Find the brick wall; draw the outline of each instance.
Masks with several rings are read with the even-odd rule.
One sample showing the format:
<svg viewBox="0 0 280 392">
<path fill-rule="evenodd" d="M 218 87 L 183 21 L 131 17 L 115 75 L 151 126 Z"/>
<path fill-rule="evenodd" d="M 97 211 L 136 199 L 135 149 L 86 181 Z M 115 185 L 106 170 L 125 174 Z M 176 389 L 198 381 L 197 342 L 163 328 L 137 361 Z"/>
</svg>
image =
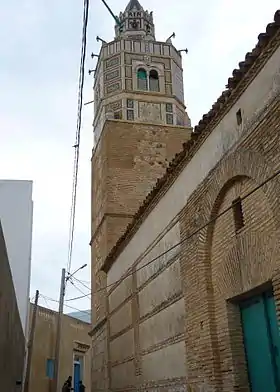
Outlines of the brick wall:
<svg viewBox="0 0 280 392">
<path fill-rule="evenodd" d="M 112 318 L 120 318 L 116 311 L 110 310 L 112 303 L 108 304 L 114 296 L 106 299 L 106 292 L 101 288 L 107 285 L 106 274 L 99 271 L 107 255 L 124 231 L 143 200 L 154 185 L 156 180 L 163 174 L 169 162 L 176 153 L 181 150 L 183 142 L 190 138 L 190 129 L 182 127 L 143 124 L 120 121 L 106 121 L 99 143 L 94 152 L 92 162 L 92 283 L 93 324 L 100 322 L 113 311 Z M 116 388 L 126 384 L 125 374 L 130 377 L 129 384 L 139 376 L 139 363 L 140 347 L 134 356 L 134 346 L 127 343 L 139 335 L 139 315 L 135 314 L 135 305 L 131 310 L 131 305 L 137 301 L 135 295 L 133 300 L 126 305 L 131 311 L 130 328 L 126 324 L 116 332 L 111 329 L 109 321 L 93 338 L 92 348 L 93 362 L 93 378 L 92 383 L 94 390 L 103 390 L 107 387 Z M 123 328 L 127 331 L 128 341 L 120 339 L 110 342 L 109 335 L 122 335 Z M 113 346 L 113 365 L 108 365 L 108 352 Z M 121 315 L 121 321 L 127 323 L 129 312 Z M 139 290 L 135 284 L 127 290 Z M 119 349 L 123 341 L 125 349 Z"/>
<path fill-rule="evenodd" d="M 25 348 L 25 340 L 17 304 L 11 272 L 2 229 L 0 222 L 0 354 L 1 391 L 19 392 L 21 387 L 16 387 L 16 381 L 21 380 L 22 382 Z"/>
<path fill-rule="evenodd" d="M 111 341 L 107 345 L 107 359 L 108 363 L 107 378 L 112 390 L 140 389 L 206 391 L 249 391 L 237 299 L 262 288 L 272 286 L 279 314 L 280 293 L 279 250 L 280 206 L 279 202 L 280 188 L 279 176 L 243 201 L 244 226 L 236 235 L 234 227 L 233 212 L 229 211 L 213 224 L 201 230 L 168 254 L 170 264 L 166 264 L 164 257 L 153 259 L 179 241 L 183 240 L 219 213 L 239 196 L 243 196 L 266 179 L 279 168 L 280 134 L 279 113 L 280 72 L 279 65 L 280 51 L 279 47 L 251 83 L 246 79 L 238 86 L 243 90 L 223 118 L 218 119 L 214 127 L 168 189 L 164 189 L 144 215 L 141 221 L 118 254 L 107 275 L 107 284 L 112 285 L 121 278 L 121 282 L 108 295 L 106 329 Z M 242 125 L 236 122 L 236 113 L 240 108 L 242 115 Z M 169 236 L 176 226 L 177 236 Z M 173 347 L 177 347 L 176 356 L 172 354 Z M 168 364 L 168 359 L 177 365 Z M 124 279 L 127 273 L 131 277 Z M 180 364 L 175 363 L 179 357 Z"/>
<path fill-rule="evenodd" d="M 154 185 L 156 180 L 162 175 L 175 153 L 181 150 L 183 142 L 189 139 L 191 130 L 183 127 L 144 124 L 110 120 L 106 122 L 99 142 L 94 152 L 92 162 L 92 271 L 93 291 L 99 291 L 101 287 L 105 285 L 105 275 L 98 272 L 107 255 L 118 239 L 123 233 L 141 203 Z M 99 295 L 93 296 L 93 319 L 95 323 L 101 320 L 105 313 L 105 300 L 101 290 Z"/>
<path fill-rule="evenodd" d="M 279 248 L 280 230 L 280 175 L 243 201 L 244 226 L 236 234 L 232 209 L 182 245 L 181 264 L 185 303 L 187 336 L 186 340 L 188 376 L 189 384 L 197 388 L 207 387 L 214 391 L 249 391 L 238 304 L 235 299 L 240 299 L 249 292 L 271 286 L 274 290 L 276 300 L 278 304 L 278 271 L 280 267 Z M 193 194 L 182 212 L 181 219 L 181 232 L 184 237 L 230 206 L 232 201 L 249 193 L 280 168 L 280 108 L 279 94 L 262 114 L 255 129 L 245 135 L 238 145 L 222 160 L 215 169 Z M 197 221 L 191 218 L 198 216 Z"/>
<path fill-rule="evenodd" d="M 214 123 L 207 127 L 206 135 L 202 142 L 194 148 L 190 158 L 187 153 L 187 164 L 181 166 L 181 170 L 169 187 L 163 187 L 156 198 L 144 212 L 141 224 L 137 226 L 130 241 L 126 241 L 125 247 L 112 266 L 108 275 L 108 282 L 119 279 L 133 263 L 150 245 L 155 238 L 159 236 L 184 207 L 191 195 L 210 172 L 214 170 L 219 161 L 228 153 L 244 134 L 248 134 L 248 131 L 254 129 L 263 110 L 279 90 L 280 82 L 280 46 L 265 64 L 261 64 L 262 68 L 252 81 L 247 78 L 238 85 L 238 91 L 234 95 L 233 106 L 220 118 L 215 119 Z M 236 113 L 240 108 L 243 120 L 240 126 L 236 120 Z"/>
<path fill-rule="evenodd" d="M 182 211 L 171 223 L 132 264 L 132 273 L 110 289 L 108 293 L 106 333 L 109 337 L 103 363 L 107 368 L 107 382 L 111 390 L 122 390 L 142 388 L 160 391 L 166 390 L 219 391 L 249 391 L 239 312 L 237 301 L 253 291 L 272 286 L 278 304 L 279 298 L 280 242 L 280 175 L 242 201 L 244 225 L 236 234 L 232 209 L 168 254 L 153 260 L 160 254 L 189 235 L 232 204 L 237 197 L 244 197 L 280 168 L 280 105 L 278 93 L 258 115 L 257 123 L 246 131 L 240 139 L 192 194 Z"/>
<path fill-rule="evenodd" d="M 168 255 L 163 256 L 144 268 L 153 258 L 181 240 L 178 219 L 152 244 L 148 254 L 134 264 L 132 272 L 114 286 L 108 288 L 108 294 L 106 312 L 107 321 L 105 326 L 107 343 L 102 345 L 102 352 L 96 349 L 93 358 L 93 363 L 105 366 L 107 385 L 110 390 L 137 390 L 141 389 L 158 391 L 163 390 L 173 390 L 180 391 L 186 389 L 185 336 L 184 315 L 185 311 L 181 280 L 179 253 L 179 247 Z M 93 389 L 102 389 L 102 382 L 104 383 L 105 374 L 103 380 L 96 378 L 93 383 Z M 96 338 L 93 345 L 97 347 L 98 338 Z M 96 377 L 100 377 L 100 373 L 96 373 Z"/>
</svg>

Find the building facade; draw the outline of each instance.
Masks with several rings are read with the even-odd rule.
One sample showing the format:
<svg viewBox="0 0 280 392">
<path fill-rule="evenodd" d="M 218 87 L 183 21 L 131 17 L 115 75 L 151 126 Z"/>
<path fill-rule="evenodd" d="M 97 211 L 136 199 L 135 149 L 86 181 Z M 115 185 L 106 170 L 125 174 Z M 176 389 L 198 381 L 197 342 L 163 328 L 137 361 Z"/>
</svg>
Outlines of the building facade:
<svg viewBox="0 0 280 392">
<path fill-rule="evenodd" d="M 278 353 L 280 349 L 278 321 L 280 314 L 280 114 L 280 11 L 276 11 L 274 20 L 258 38 L 258 43 L 233 72 L 226 89 L 195 128 L 190 138 L 173 160 L 164 174 L 142 203 L 124 233 L 105 259 L 101 267 L 106 287 L 105 311 L 103 317 L 94 324 L 92 332 L 93 340 L 93 377 L 99 364 L 105 369 L 101 379 L 93 378 L 93 388 L 102 390 L 205 391 L 276 392 L 280 384 L 280 365 Z"/>
<path fill-rule="evenodd" d="M 27 339 L 29 307 L 29 294 L 30 288 L 31 266 L 32 233 L 33 219 L 33 210 L 32 191 L 33 185 L 32 181 L 14 180 L 0 180 L 0 218 L 4 235 L 12 275 L 23 332 Z"/>
<path fill-rule="evenodd" d="M 18 381 L 22 383 L 25 351 L 25 338 L 21 322 L 16 295 L 7 251 L 0 219 L 0 354 L 0 363 L 1 385 L 1 389 L 6 391 L 17 392 L 21 392 L 21 386 L 16 384 Z"/>
<path fill-rule="evenodd" d="M 93 289 L 97 294 L 93 296 L 93 315 L 95 322 L 102 319 L 105 313 L 105 296 L 101 289 L 107 279 L 101 271 L 101 266 L 111 249 L 132 219 L 142 201 L 155 184 L 156 180 L 163 174 L 171 159 L 180 150 L 182 143 L 190 138 L 191 131 L 189 118 L 185 109 L 183 90 L 183 75 L 181 54 L 173 46 L 170 39 L 165 42 L 155 42 L 153 18 L 152 14 L 142 8 L 138 1 L 132 0 L 120 16 L 120 26 L 116 26 L 115 39 L 109 43 L 102 43 L 95 74 L 94 88 L 95 102 L 94 130 L 95 144 L 92 159 L 92 233 L 91 237 L 92 259 L 92 281 Z"/>
<path fill-rule="evenodd" d="M 115 39 L 109 43 L 102 43 L 95 74 L 94 89 L 95 112 L 94 121 L 94 129 L 95 145 L 92 158 L 92 233 L 91 238 L 92 260 L 92 316 L 93 360 L 92 387 L 97 390 L 108 390 L 110 381 L 105 364 L 105 348 L 109 342 L 109 337 L 95 330 L 96 325 L 104 320 L 108 310 L 107 295 L 103 288 L 106 284 L 106 275 L 101 268 L 110 251 L 132 220 L 142 201 L 154 186 L 158 178 L 162 176 L 173 156 L 180 150 L 182 143 L 190 139 L 191 126 L 184 102 L 182 60 L 181 55 L 172 44 L 171 39 L 161 42 L 155 40 L 155 31 L 152 13 L 146 12 L 137 0 L 131 0 L 124 11 L 119 17 L 120 24 L 115 27 Z"/>
<path fill-rule="evenodd" d="M 59 374 L 59 385 L 61 390 L 63 384 L 69 376 L 73 376 L 73 382 L 74 392 L 79 392 L 78 385 L 78 381 L 81 379 L 86 387 L 86 391 L 90 389 L 91 366 L 89 349 L 91 342 L 89 334 L 91 328 L 90 324 L 64 314 L 62 318 L 61 332 Z M 56 339 L 57 318 L 58 313 L 49 309 L 39 306 L 37 312 L 33 349 L 31 361 L 31 372 L 29 386 L 30 392 L 54 392 L 54 359 Z M 35 307 L 31 303 L 30 310 L 30 318 Z"/>
</svg>

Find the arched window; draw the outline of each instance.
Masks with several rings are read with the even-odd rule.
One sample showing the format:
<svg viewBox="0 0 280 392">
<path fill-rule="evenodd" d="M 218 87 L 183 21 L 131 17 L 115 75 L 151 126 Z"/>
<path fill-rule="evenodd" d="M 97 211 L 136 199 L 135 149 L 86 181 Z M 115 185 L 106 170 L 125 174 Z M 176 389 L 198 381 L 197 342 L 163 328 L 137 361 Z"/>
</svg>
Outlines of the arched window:
<svg viewBox="0 0 280 392">
<path fill-rule="evenodd" d="M 137 70 L 137 85 L 139 90 L 147 90 L 148 88 L 147 77 L 147 73 L 145 69 L 141 68 Z"/>
<path fill-rule="evenodd" d="M 159 91 L 159 79 L 158 72 L 155 70 L 151 70 L 149 76 L 149 87 L 150 91 Z"/>
</svg>

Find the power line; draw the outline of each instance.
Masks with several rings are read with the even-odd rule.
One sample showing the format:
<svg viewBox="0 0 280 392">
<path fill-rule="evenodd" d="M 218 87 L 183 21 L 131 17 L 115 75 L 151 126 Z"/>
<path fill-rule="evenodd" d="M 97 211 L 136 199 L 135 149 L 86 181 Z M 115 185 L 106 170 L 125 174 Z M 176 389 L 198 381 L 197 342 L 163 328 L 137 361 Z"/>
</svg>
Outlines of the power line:
<svg viewBox="0 0 280 392">
<path fill-rule="evenodd" d="M 280 174 L 280 169 L 260 184 L 245 195 L 233 203 L 223 211 L 212 218 L 193 232 L 171 247 L 140 267 L 135 269 L 135 273 L 145 268 L 160 258 L 164 256 L 178 247 L 186 241 L 190 239 L 211 224 L 231 210 L 234 206 L 240 202 L 245 200 L 261 188 Z M 96 294 L 123 281 L 134 272 L 131 271 L 126 274 L 126 276 L 119 279 L 110 284 L 103 287 L 95 291 L 92 291 L 91 294 Z M 76 300 L 84 298 L 90 294 L 79 297 L 68 299 L 68 301 Z M 141 256 L 138 262 L 140 262 L 152 251 L 150 250 L 143 256 Z M 164 269 L 168 267 L 165 266 Z"/>
<path fill-rule="evenodd" d="M 70 214 L 69 238 L 68 251 L 68 255 L 67 272 L 70 272 L 72 259 L 73 243 L 75 223 L 76 208 L 77 190 L 78 169 L 79 165 L 79 153 L 80 143 L 81 121 L 82 116 L 83 96 L 84 78 L 86 49 L 87 41 L 87 30 L 88 20 L 89 4 L 89 0 L 84 0 L 83 23 L 82 36 L 81 55 L 79 75 L 78 105 L 77 121 L 76 136 L 74 148 L 75 148 L 74 161 L 73 179 L 72 190 L 72 198 Z"/>
<path fill-rule="evenodd" d="M 73 279 L 79 283 L 85 288 L 91 292 L 91 288 L 87 286 L 87 285 L 83 283 L 84 282 L 80 280 L 74 276 L 72 276 Z"/>
<path fill-rule="evenodd" d="M 85 297 L 83 298 L 87 297 L 89 298 L 91 297 L 91 293 L 86 294 L 86 293 L 83 292 L 80 288 L 76 286 L 72 280 L 70 280 L 70 282 L 76 289 L 77 290 Z"/>
<path fill-rule="evenodd" d="M 84 298 L 89 295 L 92 295 L 90 294 L 86 295 L 84 295 L 68 299 L 65 300 L 65 302 L 77 300 Z"/>
<path fill-rule="evenodd" d="M 88 315 L 88 314 L 92 314 L 91 313 L 90 311 L 82 310 L 79 309 L 75 307 L 68 305 L 64 305 L 70 309 L 78 311 L 82 313 L 84 313 Z M 46 299 L 47 300 L 57 303 L 59 303 L 59 301 L 44 295 L 40 294 L 41 297 Z"/>
<path fill-rule="evenodd" d="M 79 279 L 79 281 L 84 283 L 85 284 L 90 285 L 91 283 L 91 281 Z"/>
<path fill-rule="evenodd" d="M 41 297 L 44 301 L 48 309 L 49 307 L 50 309 L 50 306 L 47 300 L 44 296 L 41 295 Z"/>
</svg>

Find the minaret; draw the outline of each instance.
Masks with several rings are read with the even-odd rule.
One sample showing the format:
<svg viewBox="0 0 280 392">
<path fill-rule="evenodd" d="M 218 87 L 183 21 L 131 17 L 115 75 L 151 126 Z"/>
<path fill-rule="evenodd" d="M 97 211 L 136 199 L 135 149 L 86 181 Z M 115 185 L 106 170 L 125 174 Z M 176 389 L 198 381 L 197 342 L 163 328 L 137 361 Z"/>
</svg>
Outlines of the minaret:
<svg viewBox="0 0 280 392">
<path fill-rule="evenodd" d="M 189 117 L 185 111 L 184 100 L 182 58 L 180 53 L 175 49 L 170 40 L 163 42 L 155 41 L 155 30 L 152 12 L 145 11 L 137 0 L 131 0 L 123 13 L 119 14 L 120 26 L 115 25 L 115 40 L 102 46 L 95 74 L 94 91 L 95 110 L 94 127 L 95 143 L 97 144 L 106 118 L 122 119 L 130 121 L 185 126 L 190 127 Z"/>
<path fill-rule="evenodd" d="M 153 14 L 143 9 L 138 0 L 130 0 L 124 12 L 119 15 L 120 25 L 115 25 L 115 40 L 102 44 L 95 73 L 94 88 L 94 135 L 95 143 L 92 160 L 92 235 L 91 239 L 92 257 L 93 324 L 106 315 L 105 291 L 100 290 L 102 285 L 106 285 L 106 275 L 99 271 L 107 255 L 123 233 L 146 196 L 153 187 L 157 179 L 162 176 L 174 155 L 181 150 L 183 142 L 189 139 L 191 130 L 190 123 L 184 102 L 182 61 L 181 54 L 175 48 L 170 39 L 166 42 L 156 41 Z"/>
</svg>

